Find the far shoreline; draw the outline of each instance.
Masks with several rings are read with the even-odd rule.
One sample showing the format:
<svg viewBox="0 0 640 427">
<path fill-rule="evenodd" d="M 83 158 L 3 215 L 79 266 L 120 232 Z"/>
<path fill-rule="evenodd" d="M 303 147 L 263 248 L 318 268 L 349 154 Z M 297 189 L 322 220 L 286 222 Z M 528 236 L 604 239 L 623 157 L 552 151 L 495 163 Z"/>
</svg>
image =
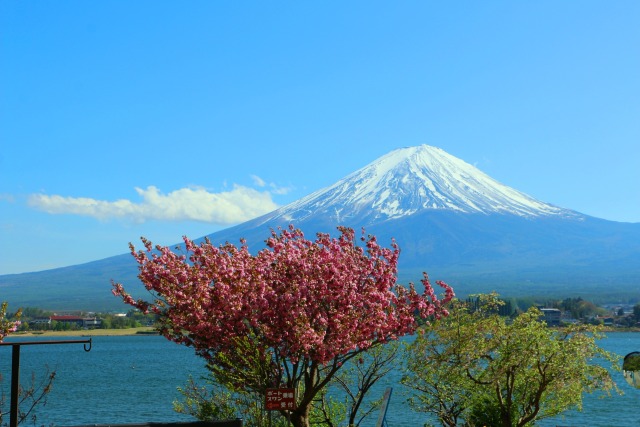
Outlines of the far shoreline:
<svg viewBox="0 0 640 427">
<path fill-rule="evenodd" d="M 10 336 L 15 338 L 20 337 L 82 337 L 105 336 L 131 336 L 158 335 L 158 332 L 152 327 L 139 327 L 135 328 L 115 329 L 92 329 L 78 330 L 56 331 L 20 331 L 12 333 Z"/>
<path fill-rule="evenodd" d="M 137 327 L 135 328 L 113 329 L 90 329 L 78 330 L 56 331 L 20 331 L 9 334 L 12 337 L 82 337 L 105 336 L 156 336 L 161 334 L 153 327 Z M 640 332 L 640 327 L 627 328 L 603 327 L 600 332 L 605 334 L 623 332 Z"/>
</svg>

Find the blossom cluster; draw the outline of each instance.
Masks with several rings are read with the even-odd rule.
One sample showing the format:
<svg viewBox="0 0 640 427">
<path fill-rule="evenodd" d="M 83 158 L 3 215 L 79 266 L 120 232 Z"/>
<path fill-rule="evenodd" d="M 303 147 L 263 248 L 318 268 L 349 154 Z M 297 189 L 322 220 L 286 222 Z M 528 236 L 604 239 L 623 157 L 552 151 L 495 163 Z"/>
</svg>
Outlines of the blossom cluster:
<svg viewBox="0 0 640 427">
<path fill-rule="evenodd" d="M 10 321 L 5 318 L 6 314 L 7 304 L 8 303 L 4 302 L 0 305 L 0 342 L 2 342 L 6 336 L 11 333 L 16 331 L 20 324 L 19 320 Z"/>
<path fill-rule="evenodd" d="M 139 265 L 139 279 L 156 297 L 155 301 L 134 300 L 120 284 L 114 284 L 113 293 L 134 307 L 159 314 L 165 321 L 164 335 L 173 341 L 195 347 L 199 353 L 232 351 L 242 337 L 257 337 L 260 343 L 282 358 L 295 362 L 302 358 L 323 364 L 339 356 L 415 332 L 417 325 L 416 317 L 426 318 L 447 315 L 444 305 L 454 297 L 453 290 L 443 282 L 437 282 L 444 290 L 444 297 L 439 300 L 425 273 L 422 279 L 424 294 L 418 294 L 413 284 L 406 288 L 397 284 L 397 266 L 400 250 L 394 241 L 389 248 L 381 247 L 374 236 L 361 237 L 359 244 L 352 229 L 339 227 L 340 237 L 334 238 L 319 232 L 314 241 L 307 240 L 301 230 L 291 227 L 272 232 L 265 249 L 252 256 L 244 240 L 239 247 L 229 243 L 216 247 L 207 241 L 198 244 L 184 237 L 187 255 L 175 252 L 167 247 L 155 246 L 143 238 L 145 249 L 137 252 L 131 244 L 131 251 Z"/>
</svg>

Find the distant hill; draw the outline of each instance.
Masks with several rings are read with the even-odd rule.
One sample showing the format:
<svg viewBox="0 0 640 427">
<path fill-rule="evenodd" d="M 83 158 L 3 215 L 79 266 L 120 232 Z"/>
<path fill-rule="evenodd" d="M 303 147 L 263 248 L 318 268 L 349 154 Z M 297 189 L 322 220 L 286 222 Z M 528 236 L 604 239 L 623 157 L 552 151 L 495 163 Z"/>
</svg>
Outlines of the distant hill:
<svg viewBox="0 0 640 427">
<path fill-rule="evenodd" d="M 207 236 L 214 243 L 237 242 L 244 237 L 252 249 L 260 248 L 272 229 L 293 224 L 311 237 L 317 232 L 335 232 L 336 225 L 344 225 L 376 235 L 381 243 L 387 245 L 394 237 L 401 247 L 400 280 L 404 283 L 421 278 L 421 271 L 427 271 L 433 279 L 446 280 L 460 294 L 497 290 L 504 295 L 589 296 L 598 300 L 640 299 L 640 224 L 608 221 L 542 202 L 496 181 L 472 166 L 438 148 L 424 145 L 395 150 L 328 187 L 263 216 Z M 124 304 L 110 295 L 110 279 L 116 279 L 143 297 L 145 291 L 137 284 L 135 263 L 129 253 L 80 265 L 39 272 L 0 276 L 1 297 L 17 305 L 53 308 L 122 309 Z"/>
</svg>

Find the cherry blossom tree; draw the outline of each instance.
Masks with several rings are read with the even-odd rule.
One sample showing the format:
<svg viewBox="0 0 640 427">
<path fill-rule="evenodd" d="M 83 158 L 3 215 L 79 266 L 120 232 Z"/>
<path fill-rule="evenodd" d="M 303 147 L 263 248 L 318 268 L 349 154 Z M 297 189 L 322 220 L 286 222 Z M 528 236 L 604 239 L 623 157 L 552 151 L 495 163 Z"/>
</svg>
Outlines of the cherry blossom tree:
<svg viewBox="0 0 640 427">
<path fill-rule="evenodd" d="M 426 274 L 421 280 L 425 291 L 421 296 L 412 284 L 407 288 L 397 284 L 397 266 L 400 249 L 394 241 L 389 248 L 381 247 L 374 236 L 361 236 L 359 244 L 352 229 L 339 226 L 338 238 L 319 232 L 315 241 L 307 240 L 301 231 L 291 226 L 271 233 L 264 249 L 252 256 L 244 239 L 239 247 L 229 243 L 216 247 L 208 241 L 198 244 L 185 237 L 184 242 L 187 254 L 176 253 L 168 247 L 155 246 L 143 237 L 144 250 L 138 251 L 130 244 L 131 252 L 139 265 L 139 278 L 154 297 L 153 301 L 135 300 L 120 283 L 114 283 L 113 293 L 126 303 L 143 311 L 156 313 L 160 318 L 160 332 L 168 339 L 194 348 L 217 378 L 221 378 L 238 389 L 264 394 L 267 388 L 283 387 L 296 389 L 296 408 L 283 408 L 280 412 L 297 427 L 309 427 L 309 414 L 314 398 L 328 384 L 344 363 L 366 350 L 414 332 L 418 326 L 417 319 L 437 318 L 448 314 L 444 306 L 454 296 L 452 288 L 442 282 L 437 282 L 444 290 L 444 296 L 439 300 Z"/>
<path fill-rule="evenodd" d="M 11 333 L 16 331 L 20 324 L 20 320 L 15 320 L 11 321 L 6 318 L 6 312 L 8 304 L 7 302 L 0 303 L 0 342 L 2 342 L 5 337 Z M 20 317 L 20 311 L 17 312 L 15 317 L 18 318 Z"/>
</svg>

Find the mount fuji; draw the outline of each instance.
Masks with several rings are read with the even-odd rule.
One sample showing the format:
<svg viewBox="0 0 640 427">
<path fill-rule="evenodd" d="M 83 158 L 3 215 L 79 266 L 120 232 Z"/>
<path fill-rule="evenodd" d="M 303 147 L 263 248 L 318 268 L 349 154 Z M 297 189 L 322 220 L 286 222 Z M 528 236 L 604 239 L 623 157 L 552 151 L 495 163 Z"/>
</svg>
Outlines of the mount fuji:
<svg viewBox="0 0 640 427">
<path fill-rule="evenodd" d="M 328 218 L 337 223 L 354 222 L 364 225 L 371 225 L 390 220 L 397 220 L 424 212 L 448 211 L 461 214 L 509 214 L 521 217 L 544 217 L 553 216 L 576 217 L 574 212 L 538 201 L 491 178 L 476 168 L 436 147 L 424 145 L 395 150 L 325 189 L 323 189 L 263 217 L 265 222 L 281 219 L 297 222 L 320 216 Z"/>
<path fill-rule="evenodd" d="M 451 284 L 459 295 L 495 290 L 504 295 L 597 296 L 601 299 L 640 298 L 640 223 L 621 223 L 596 218 L 540 201 L 498 182 L 471 165 L 435 147 L 424 145 L 395 150 L 329 186 L 265 215 L 207 236 L 215 245 L 228 241 L 236 244 L 244 237 L 251 249 L 259 249 L 271 230 L 293 224 L 311 238 L 316 232 L 334 232 L 339 224 L 376 235 L 382 245 L 396 239 L 401 249 L 399 278 L 403 282 L 420 279 L 422 270 Z M 122 304 L 110 295 L 110 278 L 128 285 L 136 282 L 136 267 L 130 255 L 125 254 L 85 264 L 40 272 L 0 276 L 0 286 L 18 300 L 43 307 L 59 304 L 65 294 L 65 306 L 89 305 L 95 299 L 114 305 Z M 36 288 L 46 286 L 47 292 L 27 292 Z M 49 300 L 37 300 L 39 295 L 48 295 Z M 77 301 L 67 299 L 72 294 Z"/>
</svg>

